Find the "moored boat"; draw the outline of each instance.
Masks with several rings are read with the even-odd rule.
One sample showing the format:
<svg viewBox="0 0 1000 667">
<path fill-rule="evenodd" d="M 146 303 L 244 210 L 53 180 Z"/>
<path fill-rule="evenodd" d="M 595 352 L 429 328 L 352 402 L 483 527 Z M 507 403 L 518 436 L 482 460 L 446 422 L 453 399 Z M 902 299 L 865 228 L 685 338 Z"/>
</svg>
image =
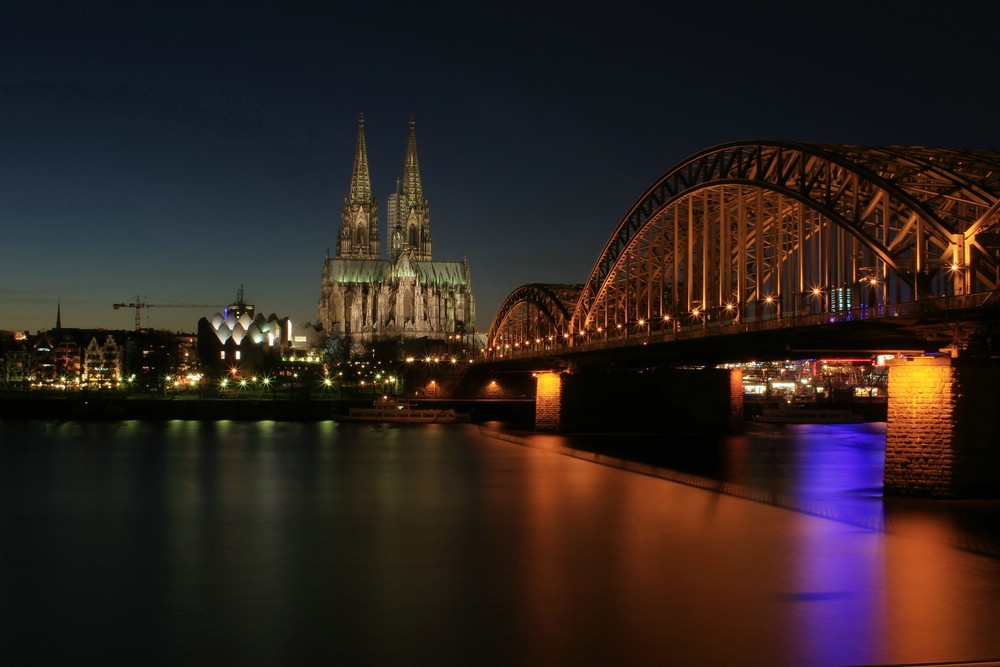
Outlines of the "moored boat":
<svg viewBox="0 0 1000 667">
<path fill-rule="evenodd" d="M 448 423 L 468 420 L 468 416 L 453 409 L 420 407 L 384 396 L 374 402 L 373 407 L 357 408 L 349 408 L 347 415 L 339 415 L 334 417 L 334 421 L 357 422 L 392 423 Z"/>
</svg>

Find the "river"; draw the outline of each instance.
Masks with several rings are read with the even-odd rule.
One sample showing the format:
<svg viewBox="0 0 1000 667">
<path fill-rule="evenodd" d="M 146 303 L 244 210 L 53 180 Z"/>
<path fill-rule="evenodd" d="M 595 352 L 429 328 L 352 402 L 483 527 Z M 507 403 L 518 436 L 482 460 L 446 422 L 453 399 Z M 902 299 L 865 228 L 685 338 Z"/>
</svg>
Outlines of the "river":
<svg viewBox="0 0 1000 667">
<path fill-rule="evenodd" d="M 98 660 L 103 664 L 376 665 L 864 665 L 1000 659 L 1000 502 L 882 500 L 880 489 L 884 425 L 751 427 L 742 435 L 653 437 L 597 436 L 585 438 L 507 432 L 495 425 L 423 425 L 399 427 L 261 421 L 79 422 L 4 421 L 0 423 L 0 658 L 5 665 Z"/>
</svg>

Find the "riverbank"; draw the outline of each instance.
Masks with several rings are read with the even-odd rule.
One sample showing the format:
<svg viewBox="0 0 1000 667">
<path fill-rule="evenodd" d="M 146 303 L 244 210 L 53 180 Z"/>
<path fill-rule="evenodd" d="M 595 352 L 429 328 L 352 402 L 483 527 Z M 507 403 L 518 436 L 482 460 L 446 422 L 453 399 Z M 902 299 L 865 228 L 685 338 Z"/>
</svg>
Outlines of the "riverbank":
<svg viewBox="0 0 1000 667">
<path fill-rule="evenodd" d="M 350 401 L 322 399 L 188 398 L 140 398 L 116 395 L 90 394 L 56 397 L 17 396 L 0 398 L 0 419 L 58 420 L 122 420 L 127 419 L 160 420 L 180 419 L 195 420 L 207 419 L 307 421 L 329 419 L 340 410 L 345 410 Z"/>
<path fill-rule="evenodd" d="M 245 421 L 267 420 L 276 421 L 318 421 L 332 419 L 347 412 L 350 407 L 371 406 L 371 396 L 290 398 L 230 397 L 221 398 L 197 397 L 151 398 L 108 393 L 47 395 L 24 394 L 0 396 L 0 419 L 55 420 L 216 420 L 223 419 Z M 525 421 L 526 416 L 533 416 L 533 405 L 523 401 L 441 401 L 423 399 L 415 402 L 427 407 L 457 408 L 479 420 Z"/>
</svg>

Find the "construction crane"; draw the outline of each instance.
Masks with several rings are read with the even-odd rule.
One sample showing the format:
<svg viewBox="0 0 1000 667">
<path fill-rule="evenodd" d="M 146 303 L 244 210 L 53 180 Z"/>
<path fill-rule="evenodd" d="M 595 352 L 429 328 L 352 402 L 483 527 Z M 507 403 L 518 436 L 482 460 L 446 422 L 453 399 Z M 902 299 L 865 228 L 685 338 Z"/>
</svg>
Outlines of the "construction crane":
<svg viewBox="0 0 1000 667">
<path fill-rule="evenodd" d="M 122 308 L 135 308 L 135 331 L 141 331 L 141 313 L 142 309 L 150 307 L 167 308 L 218 308 L 216 304 L 207 305 L 203 304 L 167 303 L 150 303 L 142 300 L 144 297 L 137 295 L 134 303 L 116 303 L 112 305 L 115 310 Z"/>
</svg>

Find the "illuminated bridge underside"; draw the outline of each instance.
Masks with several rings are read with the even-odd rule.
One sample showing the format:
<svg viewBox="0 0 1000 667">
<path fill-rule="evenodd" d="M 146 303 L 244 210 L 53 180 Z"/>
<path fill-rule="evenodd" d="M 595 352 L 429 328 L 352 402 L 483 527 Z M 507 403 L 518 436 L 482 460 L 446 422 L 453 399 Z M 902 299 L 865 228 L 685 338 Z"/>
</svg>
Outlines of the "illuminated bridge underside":
<svg viewBox="0 0 1000 667">
<path fill-rule="evenodd" d="M 514 291 L 495 318 L 489 337 L 493 353 L 552 337 L 567 346 L 641 334 L 673 333 L 696 327 L 723 333 L 741 331 L 754 323 L 789 318 L 817 318 L 817 322 L 878 317 L 915 311 L 907 304 L 937 304 L 994 292 L 999 287 L 1000 153 L 907 147 L 872 148 L 821 144 L 756 142 L 727 144 L 699 153 L 668 171 L 637 202 L 614 231 L 572 307 L 566 307 L 568 292 L 548 299 L 532 284 Z"/>
</svg>

